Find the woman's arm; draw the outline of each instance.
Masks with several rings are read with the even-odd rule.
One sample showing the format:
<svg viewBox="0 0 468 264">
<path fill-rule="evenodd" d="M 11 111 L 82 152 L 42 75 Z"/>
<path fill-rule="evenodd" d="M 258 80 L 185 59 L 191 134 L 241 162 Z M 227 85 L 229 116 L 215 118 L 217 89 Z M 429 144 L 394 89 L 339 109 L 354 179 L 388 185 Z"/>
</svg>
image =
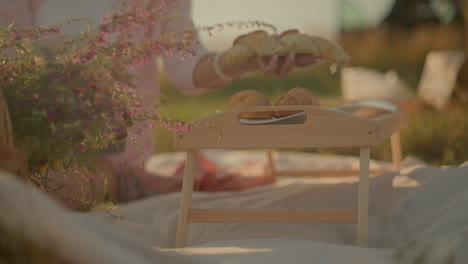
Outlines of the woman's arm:
<svg viewBox="0 0 468 264">
<path fill-rule="evenodd" d="M 251 60 L 246 63 L 242 65 L 230 65 L 226 64 L 222 53 L 216 53 L 204 56 L 197 64 L 194 70 L 193 75 L 194 83 L 196 86 L 216 89 L 224 86 L 234 79 L 240 78 L 247 72 L 254 70 L 258 68 L 257 64 L 255 60 Z"/>
<path fill-rule="evenodd" d="M 226 83 L 217 82 L 210 73 L 207 58 L 212 55 L 201 43 L 192 21 L 191 14 L 191 1 L 187 0 L 179 0 L 171 3 L 168 9 L 167 15 L 161 26 L 161 35 L 168 35 L 173 34 L 182 30 L 192 30 L 196 35 L 191 47 L 196 56 L 186 56 L 185 60 L 181 59 L 180 54 L 176 53 L 170 56 L 162 55 L 165 72 L 169 79 L 174 85 L 179 90 L 185 94 L 195 94 L 210 90 L 219 87 L 223 87 Z M 202 81 L 199 80 L 199 72 L 200 68 L 202 73 Z M 208 76 L 206 80 L 204 76 Z"/>
<path fill-rule="evenodd" d="M 191 16 L 191 1 L 187 0 L 180 0 L 170 5 L 168 12 L 167 19 L 162 25 L 162 30 L 161 34 L 169 34 L 189 29 L 193 31 L 196 35 L 192 48 L 195 53 L 193 57 L 186 57 L 184 61 L 176 54 L 169 56 L 164 55 L 163 60 L 166 74 L 173 84 L 182 92 L 186 94 L 194 94 L 224 87 L 233 79 L 239 78 L 243 76 L 245 72 L 257 69 L 258 65 L 255 59 L 240 65 L 226 65 L 223 55 L 208 51 L 201 43 L 193 23 Z M 216 71 L 216 63 L 219 67 Z M 216 55 L 220 55 L 217 60 Z"/>
<path fill-rule="evenodd" d="M 211 53 L 202 45 L 193 24 L 191 16 L 191 2 L 188 0 L 179 0 L 170 7 L 168 14 L 169 19 L 162 25 L 162 34 L 168 34 L 188 29 L 192 30 L 196 35 L 196 39 L 192 48 L 196 55 L 183 61 L 176 55 L 168 56 L 164 56 L 164 63 L 167 75 L 179 90 L 187 94 L 193 94 L 221 88 L 227 85 L 231 80 L 241 78 L 246 73 L 251 71 L 258 70 L 266 74 L 282 77 L 286 76 L 294 67 L 304 67 L 318 62 L 316 56 L 306 55 L 301 55 L 297 56 L 291 53 L 281 59 L 276 56 L 262 58 L 264 57 L 254 57 L 247 61 L 241 64 L 230 65 L 225 62 L 223 53 Z"/>
</svg>

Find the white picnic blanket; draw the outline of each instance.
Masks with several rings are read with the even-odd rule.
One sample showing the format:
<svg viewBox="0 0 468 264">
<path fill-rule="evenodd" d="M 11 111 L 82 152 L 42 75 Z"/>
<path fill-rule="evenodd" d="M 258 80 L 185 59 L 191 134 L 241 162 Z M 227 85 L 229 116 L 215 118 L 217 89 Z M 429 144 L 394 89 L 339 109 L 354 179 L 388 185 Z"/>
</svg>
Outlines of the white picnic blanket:
<svg viewBox="0 0 468 264">
<path fill-rule="evenodd" d="M 292 263 L 409 263 L 418 259 L 424 263 L 444 263 L 447 259 L 457 263 L 468 263 L 468 163 L 452 168 L 431 167 L 413 158 L 405 158 L 402 171 L 385 173 L 371 178 L 370 187 L 369 248 L 354 247 L 356 224 L 241 224 L 237 223 L 221 224 L 190 224 L 188 240 L 189 247 L 182 249 L 173 249 L 177 221 L 179 193 L 156 196 L 120 206 L 120 210 L 111 212 L 71 213 L 61 208 L 41 194 L 8 177 L 0 177 L 0 224 L 21 230 L 38 243 L 54 243 L 58 251 L 74 263 Z M 308 178 L 281 178 L 278 182 L 270 186 L 236 192 L 194 193 L 192 207 L 201 208 L 355 208 L 357 204 L 357 189 L 356 178 L 348 178 L 344 181 L 334 178 L 316 180 Z M 306 167 L 311 168 L 358 168 L 358 158 L 327 155 L 286 152 L 279 152 L 276 157 L 280 168 Z M 224 166 L 232 166 L 247 160 L 266 161 L 265 153 L 260 151 L 209 151 L 204 153 Z M 157 156 L 149 162 L 148 169 L 170 174 L 172 165 L 177 164 L 184 154 L 175 153 Z M 373 161 L 370 167 L 377 168 L 392 166 L 388 163 Z"/>
</svg>

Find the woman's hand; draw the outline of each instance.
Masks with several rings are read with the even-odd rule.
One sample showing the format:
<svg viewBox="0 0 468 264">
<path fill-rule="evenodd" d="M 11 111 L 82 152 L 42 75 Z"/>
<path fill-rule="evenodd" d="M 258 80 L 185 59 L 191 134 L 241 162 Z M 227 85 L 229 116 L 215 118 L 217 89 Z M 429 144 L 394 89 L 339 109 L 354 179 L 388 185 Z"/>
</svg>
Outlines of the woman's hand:
<svg viewBox="0 0 468 264">
<path fill-rule="evenodd" d="M 269 58 L 265 58 L 259 57 L 256 58 L 257 65 L 260 70 L 266 74 L 271 75 L 276 75 L 279 77 L 284 77 L 295 67 L 305 67 L 313 65 L 317 63 L 322 59 L 313 55 L 302 54 L 298 55 L 294 53 L 290 53 L 286 56 L 281 58 L 276 55 Z"/>
<path fill-rule="evenodd" d="M 224 54 L 219 54 L 219 58 L 214 54 L 207 56 L 199 62 L 194 70 L 193 78 L 196 85 L 200 87 L 218 88 L 223 87 L 231 80 L 242 78 L 246 74 L 253 71 L 260 71 L 268 75 L 275 75 L 279 77 L 284 77 L 295 67 L 306 67 L 317 63 L 322 59 L 316 56 L 304 54 L 297 55 L 293 53 L 291 53 L 285 56 L 277 56 L 265 57 L 255 56 L 239 64 L 229 64 L 225 62 Z"/>
<path fill-rule="evenodd" d="M 220 60 L 220 68 L 224 70 L 225 73 L 233 79 L 242 77 L 245 73 L 253 71 L 258 70 L 268 75 L 275 75 L 279 77 L 284 77 L 292 70 L 296 67 L 307 67 L 316 64 L 321 61 L 321 58 L 313 55 L 303 54 L 296 55 L 295 53 L 290 53 L 285 56 L 280 56 L 276 55 L 269 57 L 261 57 L 257 56 L 250 59 L 240 64 L 232 65 L 227 65 L 222 57 Z"/>
</svg>

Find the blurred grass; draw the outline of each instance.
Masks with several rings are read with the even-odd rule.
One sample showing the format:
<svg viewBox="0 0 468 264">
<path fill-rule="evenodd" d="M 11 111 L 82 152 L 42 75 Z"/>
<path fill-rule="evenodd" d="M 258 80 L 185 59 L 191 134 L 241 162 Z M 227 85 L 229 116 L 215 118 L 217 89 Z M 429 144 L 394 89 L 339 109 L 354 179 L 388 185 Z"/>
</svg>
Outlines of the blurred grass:
<svg viewBox="0 0 468 264">
<path fill-rule="evenodd" d="M 411 30 L 403 28 L 390 28 L 382 27 L 363 30 L 352 30 L 340 32 L 339 39 L 340 44 L 351 54 L 355 65 L 373 68 L 384 72 L 391 69 L 394 70 L 413 87 L 417 87 L 426 56 L 429 52 L 437 50 L 445 50 L 462 49 L 464 41 L 463 30 L 460 26 L 451 24 L 443 24 L 439 25 L 422 25 Z"/>
<path fill-rule="evenodd" d="M 408 122 L 408 128 L 403 131 L 402 143 L 403 153 L 416 156 L 434 165 L 457 165 L 468 160 L 468 119 L 466 114 L 468 109 L 465 105 L 453 104 L 443 111 L 438 111 L 425 106 L 421 111 L 410 116 Z"/>
<path fill-rule="evenodd" d="M 224 89 L 193 96 L 185 96 L 178 92 L 164 76 L 161 81 L 161 94 L 169 102 L 161 107 L 160 112 L 163 116 L 187 121 L 214 114 L 217 109 L 224 110 L 229 97 L 240 90 L 255 89 L 267 95 L 272 103 L 282 94 L 297 85 L 306 88 L 319 98 L 323 106 L 330 106 L 326 102 L 338 101 L 341 97 L 340 78 L 339 73 L 331 75 L 328 64 L 320 64 L 313 67 L 293 71 L 288 77 L 283 79 L 258 75 L 235 81 Z M 388 32 L 382 31 L 373 31 L 366 35 L 355 34 L 342 37 L 342 44 L 353 56 L 353 65 L 373 68 L 384 72 L 391 69 L 395 70 L 402 78 L 408 82 L 415 93 L 418 85 L 426 54 L 431 50 L 456 48 L 460 43 L 457 31 L 451 28 L 445 28 L 436 30 L 424 28 L 414 33 L 401 33 L 392 35 Z M 411 155 L 422 159 L 434 165 L 457 165 L 468 160 L 468 118 L 466 114 L 468 110 L 467 103 L 454 100 L 449 107 L 441 111 L 435 110 L 416 101 L 411 103 L 412 108 L 408 114 L 407 127 L 401 134 L 403 156 Z M 156 127 L 156 149 L 158 153 L 174 151 L 172 133 L 163 128 Z M 371 158 L 391 161 L 390 143 L 386 140 L 381 146 L 372 148 Z M 299 151 L 353 155 L 359 155 L 359 149 L 335 149 L 299 149 Z M 435 33 L 438 37 L 445 36 L 444 40 L 432 41 Z"/>
</svg>

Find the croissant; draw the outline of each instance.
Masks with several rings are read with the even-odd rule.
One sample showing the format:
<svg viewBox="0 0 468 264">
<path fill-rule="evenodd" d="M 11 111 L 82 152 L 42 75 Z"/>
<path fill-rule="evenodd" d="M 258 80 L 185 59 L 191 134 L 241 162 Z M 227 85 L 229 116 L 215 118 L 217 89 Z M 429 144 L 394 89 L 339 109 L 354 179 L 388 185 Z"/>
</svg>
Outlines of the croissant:
<svg viewBox="0 0 468 264">
<path fill-rule="evenodd" d="M 270 103 L 267 97 L 263 94 L 255 90 L 245 90 L 237 93 L 230 97 L 228 101 L 228 108 L 248 107 L 257 106 L 270 106 Z M 243 112 L 239 115 L 241 118 L 252 119 L 268 119 L 273 117 L 273 111 L 262 111 L 260 112 Z"/>
<path fill-rule="evenodd" d="M 350 57 L 348 53 L 338 44 L 321 37 L 315 36 L 311 36 L 304 34 L 300 33 L 296 30 L 291 30 L 284 32 L 278 37 L 283 44 L 287 49 L 296 53 L 297 54 L 309 54 L 316 55 L 326 60 L 332 61 L 340 66 L 348 66 L 350 63 Z"/>
<path fill-rule="evenodd" d="M 284 55 L 288 53 L 287 49 L 281 42 L 278 38 L 270 36 L 266 31 L 262 30 L 258 30 L 238 37 L 234 40 L 232 47 L 225 52 L 224 57 L 227 64 L 238 64 L 243 62 L 255 56 L 272 56 L 276 54 L 280 54 Z"/>
<path fill-rule="evenodd" d="M 300 87 L 295 87 L 279 98 L 276 103 L 276 106 L 299 105 L 308 105 L 319 106 L 318 100 L 309 91 L 304 88 Z M 276 117 L 281 117 L 290 115 L 301 112 L 300 110 L 288 110 L 284 111 L 275 111 L 274 113 Z"/>
</svg>

